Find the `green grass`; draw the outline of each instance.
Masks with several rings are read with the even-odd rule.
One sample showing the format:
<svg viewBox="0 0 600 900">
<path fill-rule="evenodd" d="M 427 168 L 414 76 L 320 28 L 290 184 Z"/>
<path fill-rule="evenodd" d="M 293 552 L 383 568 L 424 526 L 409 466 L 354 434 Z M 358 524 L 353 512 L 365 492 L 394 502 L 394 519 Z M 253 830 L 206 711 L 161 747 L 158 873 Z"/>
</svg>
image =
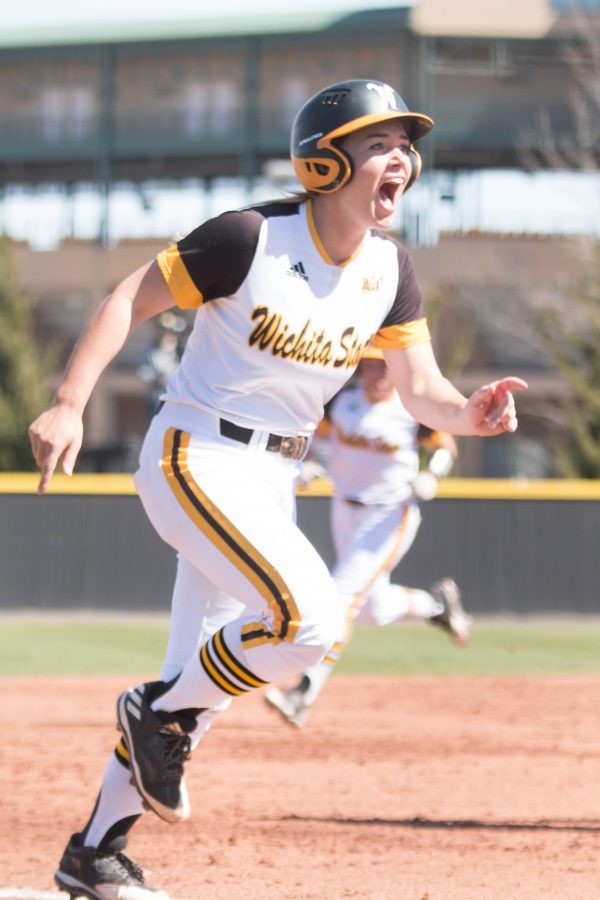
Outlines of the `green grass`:
<svg viewBox="0 0 600 900">
<path fill-rule="evenodd" d="M 428 625 L 394 626 L 376 629 L 357 629 L 350 647 L 337 666 L 340 673 L 405 674 L 438 674 L 471 676 L 577 674 L 600 673 L 600 623 L 583 621 L 575 623 L 537 623 L 528 622 L 504 624 L 496 623 L 475 625 L 469 648 L 458 648 L 442 633 Z"/>
<path fill-rule="evenodd" d="M 600 622 L 596 619 L 559 622 L 528 621 L 504 623 L 484 622 L 476 625 L 470 648 L 459 649 L 439 630 L 423 624 L 398 625 L 385 628 L 358 628 L 336 671 L 345 674 L 437 674 L 473 676 L 568 674 L 600 673 Z M 124 620 L 98 619 L 36 618 L 32 615 L 25 618 L 0 616 L 0 676 L 41 675 L 157 675 L 166 645 L 168 624 L 166 618 L 154 620 L 128 618 Z"/>
<path fill-rule="evenodd" d="M 69 621 L 65 618 L 58 621 L 38 620 L 31 618 L 20 620 L 4 619 L 0 618 L 0 629 L 2 652 L 0 656 L 0 676 L 35 675 L 110 675 L 150 673 L 156 675 L 166 648 L 167 622 L 130 621 L 123 622 L 99 621 Z"/>
</svg>

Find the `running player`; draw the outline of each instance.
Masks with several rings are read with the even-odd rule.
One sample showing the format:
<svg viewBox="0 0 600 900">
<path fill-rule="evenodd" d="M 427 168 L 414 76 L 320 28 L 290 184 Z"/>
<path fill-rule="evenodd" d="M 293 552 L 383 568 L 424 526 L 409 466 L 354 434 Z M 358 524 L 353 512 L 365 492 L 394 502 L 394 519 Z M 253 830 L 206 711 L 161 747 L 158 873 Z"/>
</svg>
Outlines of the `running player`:
<svg viewBox="0 0 600 900">
<path fill-rule="evenodd" d="M 402 195 L 418 178 L 421 162 L 414 145 L 434 127 L 430 117 L 410 110 L 392 87 L 372 80 L 353 80 L 326 87 L 306 102 L 295 118 L 291 139 L 292 164 L 306 193 L 292 199 L 223 214 L 207 222 L 126 278 L 99 307 L 76 347 L 51 407 L 29 427 L 33 453 L 41 472 L 38 493 L 44 493 L 61 456 L 63 472 L 71 473 L 82 441 L 84 408 L 100 375 L 137 326 L 175 306 L 198 309 L 181 363 L 165 390 L 163 406 L 149 426 L 134 483 L 156 532 L 179 554 L 170 639 L 160 680 L 125 691 L 117 701 L 117 718 L 123 736 L 108 764 L 98 799 L 87 825 L 70 839 L 55 877 L 61 889 L 103 900 L 119 893 L 120 900 L 165 899 L 166 893 L 145 887 L 141 871 L 122 853 L 130 828 L 146 806 L 170 823 L 187 819 L 191 808 L 183 775 L 184 763 L 218 709 L 242 693 L 299 674 L 325 656 L 341 632 L 346 604 L 317 552 L 293 521 L 294 483 L 326 403 L 351 376 L 369 342 L 382 347 L 396 386 L 410 414 L 430 427 L 464 435 L 495 436 L 517 428 L 513 391 L 527 386 L 513 376 L 481 387 L 467 399 L 442 375 L 435 360 L 413 267 L 404 247 L 379 232 L 392 225 Z"/>
<path fill-rule="evenodd" d="M 469 640 L 471 621 L 462 608 L 460 592 L 454 580 L 446 578 L 433 585 L 430 591 L 391 584 L 391 573 L 412 546 L 421 522 L 418 501 L 434 499 L 439 478 L 450 472 L 457 453 L 456 443 L 451 435 L 421 427 L 405 409 L 396 391 L 381 350 L 368 347 L 358 367 L 359 385 L 340 392 L 331 405 L 330 415 L 331 435 L 328 466 L 334 493 L 331 509 L 331 528 L 337 559 L 332 575 L 342 596 L 350 602 L 343 636 L 320 662 L 305 671 L 296 685 L 286 690 L 270 687 L 265 694 L 265 700 L 291 724 L 301 727 L 306 723 L 310 708 L 319 695 L 350 638 L 356 621 L 381 626 L 406 618 L 422 619 L 446 630 L 458 645 L 465 646 Z M 427 466 L 420 471 L 419 448 L 423 448 L 429 459 Z"/>
</svg>

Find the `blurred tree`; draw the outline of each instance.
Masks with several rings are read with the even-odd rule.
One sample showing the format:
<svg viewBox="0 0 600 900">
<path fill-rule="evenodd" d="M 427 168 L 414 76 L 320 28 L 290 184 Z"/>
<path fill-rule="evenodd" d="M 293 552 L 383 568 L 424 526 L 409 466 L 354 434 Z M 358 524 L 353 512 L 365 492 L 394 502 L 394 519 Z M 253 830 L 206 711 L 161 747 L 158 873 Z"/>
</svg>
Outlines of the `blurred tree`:
<svg viewBox="0 0 600 900">
<path fill-rule="evenodd" d="M 564 418 L 568 427 L 553 443 L 555 457 L 562 474 L 567 477 L 600 479 L 600 251 L 599 247 L 597 272 L 588 279 L 581 289 L 571 300 L 568 316 L 555 309 L 546 309 L 539 315 L 539 329 L 549 354 L 570 388 L 570 395 L 563 408 Z"/>
<path fill-rule="evenodd" d="M 532 169 L 544 168 L 586 171 L 597 171 L 600 165 L 600 16 L 597 10 L 589 9 L 579 0 L 570 0 L 567 6 L 569 14 L 562 28 L 570 30 L 561 43 L 561 55 L 567 75 L 563 89 L 569 96 L 572 115 L 572 127 L 569 135 L 565 136 L 564 130 L 557 128 L 550 110 L 541 108 L 535 112 L 533 123 L 524 136 L 521 154 L 526 167 Z M 524 147 L 534 147 L 528 152 Z"/>
<path fill-rule="evenodd" d="M 27 432 L 29 424 L 49 404 L 50 394 L 48 380 L 56 359 L 56 348 L 50 347 L 43 350 L 36 346 L 33 335 L 32 302 L 18 287 L 16 269 L 8 240 L 0 237 L 0 471 L 19 471 L 35 469 Z"/>
<path fill-rule="evenodd" d="M 538 328 L 547 352 L 570 388 L 570 396 L 557 416 L 561 422 L 556 436 L 550 439 L 558 468 L 565 477 L 600 478 L 600 246 L 596 245 L 596 264 L 594 273 L 574 296 L 568 297 L 561 307 L 545 308 L 537 317 Z M 566 7 L 569 13 L 570 37 L 564 37 L 562 55 L 569 77 L 564 89 L 570 94 L 573 127 L 568 138 L 558 138 L 550 111 L 542 109 L 537 112 L 535 123 L 526 140 L 536 150 L 522 156 L 525 167 L 532 169 L 544 168 L 588 172 L 597 172 L 600 167 L 600 16 L 595 5 L 576 0 L 568 0 Z"/>
<path fill-rule="evenodd" d="M 465 322 L 458 333 L 453 332 L 452 343 L 445 353 L 441 353 L 438 345 L 437 336 L 438 326 L 446 307 L 454 301 L 453 291 L 440 289 L 433 292 L 424 298 L 425 311 L 433 342 L 441 366 L 446 376 L 453 379 L 465 369 L 471 356 L 476 336 L 476 329 Z"/>
</svg>

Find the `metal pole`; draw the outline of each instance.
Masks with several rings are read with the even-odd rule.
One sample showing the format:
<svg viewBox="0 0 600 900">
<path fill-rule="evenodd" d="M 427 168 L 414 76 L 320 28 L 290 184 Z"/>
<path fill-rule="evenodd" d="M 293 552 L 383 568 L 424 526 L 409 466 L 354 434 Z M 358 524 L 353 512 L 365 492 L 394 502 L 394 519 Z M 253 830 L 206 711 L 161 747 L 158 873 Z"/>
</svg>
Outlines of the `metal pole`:
<svg viewBox="0 0 600 900">
<path fill-rule="evenodd" d="M 259 124 L 258 93 L 258 59 L 260 44 L 258 40 L 249 38 L 246 42 L 245 49 L 245 71 L 243 104 L 244 110 L 243 114 L 240 151 L 241 173 L 245 183 L 245 187 L 248 198 L 250 198 L 257 174 L 257 139 Z"/>
<path fill-rule="evenodd" d="M 106 47 L 101 51 L 100 66 L 100 101 L 98 123 L 98 141 L 97 180 L 101 206 L 98 238 L 100 245 L 104 247 L 108 246 L 110 229 L 109 212 L 109 206 L 112 175 L 112 154 L 114 119 L 114 82 L 115 54 L 112 47 Z"/>
</svg>

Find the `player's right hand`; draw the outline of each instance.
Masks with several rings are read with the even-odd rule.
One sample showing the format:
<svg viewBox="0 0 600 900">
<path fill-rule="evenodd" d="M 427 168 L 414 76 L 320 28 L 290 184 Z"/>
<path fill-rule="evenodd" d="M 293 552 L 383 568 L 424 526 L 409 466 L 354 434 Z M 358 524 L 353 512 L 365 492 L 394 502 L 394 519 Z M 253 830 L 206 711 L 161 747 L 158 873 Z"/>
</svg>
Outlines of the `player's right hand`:
<svg viewBox="0 0 600 900">
<path fill-rule="evenodd" d="M 41 414 L 30 426 L 28 432 L 35 461 L 41 471 L 41 476 L 37 491 L 38 496 L 45 492 L 62 455 L 62 469 L 65 474 L 71 475 L 82 443 L 83 435 L 82 417 L 73 407 L 65 403 L 57 403 Z"/>
</svg>

